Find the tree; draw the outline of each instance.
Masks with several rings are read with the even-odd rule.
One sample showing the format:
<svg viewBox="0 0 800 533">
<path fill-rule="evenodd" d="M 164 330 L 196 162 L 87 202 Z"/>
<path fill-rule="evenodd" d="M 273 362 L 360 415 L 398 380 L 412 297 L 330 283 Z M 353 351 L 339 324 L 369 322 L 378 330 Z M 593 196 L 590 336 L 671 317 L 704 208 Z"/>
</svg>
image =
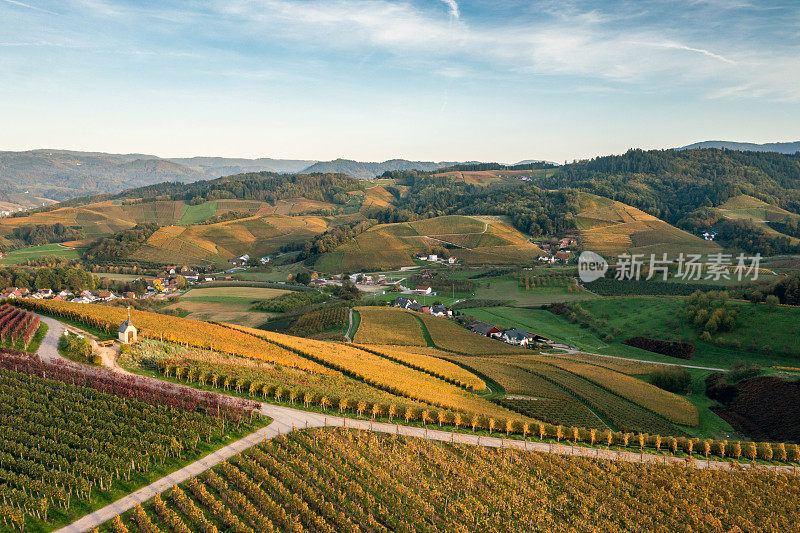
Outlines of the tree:
<svg viewBox="0 0 800 533">
<path fill-rule="evenodd" d="M 305 271 L 300 271 L 302 272 L 297 273 L 295 277 L 295 281 L 300 284 L 303 285 L 307 285 L 309 284 L 311 280 L 311 276 L 309 272 Z"/>
<path fill-rule="evenodd" d="M 765 300 L 767 307 L 770 311 L 774 311 L 776 309 L 780 302 L 779 298 L 775 295 L 771 294 L 767 296 Z"/>
</svg>

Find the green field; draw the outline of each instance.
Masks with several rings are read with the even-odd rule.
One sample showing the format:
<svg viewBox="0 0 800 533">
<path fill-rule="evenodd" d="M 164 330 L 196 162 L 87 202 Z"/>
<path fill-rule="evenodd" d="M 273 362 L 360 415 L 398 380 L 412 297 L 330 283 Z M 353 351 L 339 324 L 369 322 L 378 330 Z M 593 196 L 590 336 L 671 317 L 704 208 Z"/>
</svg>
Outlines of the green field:
<svg viewBox="0 0 800 533">
<path fill-rule="evenodd" d="M 482 279 L 476 280 L 474 295 L 475 299 L 508 300 L 512 306 L 519 307 L 539 306 L 557 302 L 587 300 L 597 296 L 589 292 L 569 292 L 566 286 L 549 286 L 532 288 L 528 290 L 520 286 L 518 279 L 514 277 L 501 277 L 503 278 Z"/>
<path fill-rule="evenodd" d="M 796 331 L 800 318 L 800 309 L 782 306 L 771 312 L 765 306 L 736 301 L 728 303 L 739 312 L 739 326 L 733 331 L 715 335 L 715 343 L 700 342 L 698 330 L 682 319 L 685 300 L 681 298 L 647 297 L 622 297 L 597 299 L 581 302 L 581 306 L 608 325 L 597 332 L 544 310 L 497 307 L 464 310 L 468 315 L 507 327 L 521 327 L 554 340 L 576 346 L 586 351 L 652 361 L 680 363 L 677 359 L 623 345 L 622 341 L 635 335 L 675 341 L 688 342 L 696 345 L 698 351 L 688 364 L 712 367 L 726 368 L 739 359 L 746 359 L 764 366 L 781 363 L 791 367 L 798 360 L 793 351 L 797 349 Z M 614 338 L 613 342 L 605 342 L 599 337 L 608 331 Z M 733 347 L 732 343 L 739 343 L 741 348 Z M 787 350 L 793 355 L 786 355 Z"/>
<path fill-rule="evenodd" d="M 215 202 L 206 202 L 196 205 L 185 205 L 184 210 L 178 224 L 183 225 L 188 225 L 198 223 L 208 219 L 212 217 L 216 214 L 218 206 L 218 202 L 214 201 Z"/>
<path fill-rule="evenodd" d="M 71 248 L 63 246 L 59 244 L 49 244 L 45 245 L 28 247 L 12 251 L 6 254 L 0 261 L 0 265 L 13 265 L 25 262 L 26 260 L 35 259 L 48 256 L 55 256 L 67 259 L 79 259 L 86 248 Z"/>
</svg>

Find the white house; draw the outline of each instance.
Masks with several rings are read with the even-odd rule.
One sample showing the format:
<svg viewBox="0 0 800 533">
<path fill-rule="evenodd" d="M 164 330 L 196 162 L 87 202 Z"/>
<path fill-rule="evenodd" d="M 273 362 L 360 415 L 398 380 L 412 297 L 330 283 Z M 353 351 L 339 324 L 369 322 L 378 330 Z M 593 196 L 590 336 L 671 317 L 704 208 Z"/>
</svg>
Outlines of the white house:
<svg viewBox="0 0 800 533">
<path fill-rule="evenodd" d="M 511 328 L 504 331 L 501 337 L 506 343 L 523 346 L 527 346 L 530 339 L 528 333 L 523 330 L 520 330 L 516 328 Z"/>
<path fill-rule="evenodd" d="M 451 256 L 452 257 L 449 257 L 447 261 L 448 261 L 449 264 L 455 264 L 456 262 L 456 258 Z"/>
<path fill-rule="evenodd" d="M 427 259 L 429 261 L 435 262 L 438 261 L 438 256 L 435 254 L 430 254 Z"/>
<path fill-rule="evenodd" d="M 429 286 L 423 285 L 419 285 L 421 286 L 417 286 L 414 290 L 414 293 L 422 295 L 430 295 L 432 292 L 432 288 Z"/>
</svg>

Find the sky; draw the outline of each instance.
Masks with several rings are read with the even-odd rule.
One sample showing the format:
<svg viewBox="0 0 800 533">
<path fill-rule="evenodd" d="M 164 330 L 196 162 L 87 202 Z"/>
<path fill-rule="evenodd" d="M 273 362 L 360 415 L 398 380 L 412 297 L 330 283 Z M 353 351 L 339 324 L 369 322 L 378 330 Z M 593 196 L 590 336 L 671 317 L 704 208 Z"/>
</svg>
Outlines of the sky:
<svg viewBox="0 0 800 533">
<path fill-rule="evenodd" d="M 630 148 L 670 148 L 704 140 L 767 142 L 800 140 L 800 2 L 793 0 L 597 0 L 593 1 L 439 0 L 253 0 L 157 1 L 137 0 L 0 0 L 0 150 L 55 148 L 182 157 L 201 155 L 329 160 L 340 157 L 368 161 L 402 158 L 417 160 L 514 162 L 526 159 L 564 161 L 622 152 Z"/>
</svg>

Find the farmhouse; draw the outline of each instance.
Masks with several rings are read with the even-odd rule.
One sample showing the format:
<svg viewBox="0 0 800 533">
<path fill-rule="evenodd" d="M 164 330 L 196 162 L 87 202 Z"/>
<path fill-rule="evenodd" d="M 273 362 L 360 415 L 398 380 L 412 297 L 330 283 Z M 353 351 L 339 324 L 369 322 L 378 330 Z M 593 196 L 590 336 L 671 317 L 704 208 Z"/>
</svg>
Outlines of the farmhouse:
<svg viewBox="0 0 800 533">
<path fill-rule="evenodd" d="M 42 288 L 37 291 L 32 297 L 38 299 L 45 299 L 50 298 L 54 295 L 53 294 L 52 290 L 48 288 Z"/>
<path fill-rule="evenodd" d="M 515 328 L 511 328 L 504 331 L 501 337 L 506 343 L 523 346 L 527 346 L 530 339 L 529 335 L 526 331 Z"/>
<path fill-rule="evenodd" d="M 496 338 L 501 335 L 501 331 L 497 328 L 491 324 L 482 321 L 478 321 L 473 323 L 468 326 L 471 331 L 478 334 L 483 336 Z"/>
<path fill-rule="evenodd" d="M 432 289 L 430 286 L 424 285 L 418 285 L 413 291 L 417 294 L 425 295 L 429 295 L 432 293 Z"/>
<path fill-rule="evenodd" d="M 452 310 L 447 307 L 443 305 L 433 305 L 430 310 L 431 315 L 439 317 L 452 316 Z"/>
<path fill-rule="evenodd" d="M 568 253 L 563 251 L 559 251 L 554 256 L 556 260 L 566 262 L 569 260 L 569 255 Z"/>
</svg>

